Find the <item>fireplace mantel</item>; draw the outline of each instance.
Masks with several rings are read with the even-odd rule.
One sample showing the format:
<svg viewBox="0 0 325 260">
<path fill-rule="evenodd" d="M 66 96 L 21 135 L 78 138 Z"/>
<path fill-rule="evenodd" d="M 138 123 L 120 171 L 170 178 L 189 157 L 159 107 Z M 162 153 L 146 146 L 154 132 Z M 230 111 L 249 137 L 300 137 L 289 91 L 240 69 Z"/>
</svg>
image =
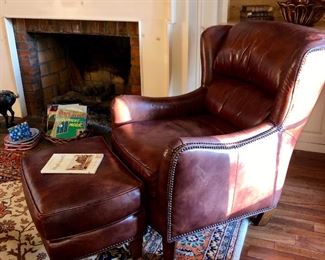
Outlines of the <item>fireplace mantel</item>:
<svg viewBox="0 0 325 260">
<path fill-rule="evenodd" d="M 170 2 L 162 0 L 110 0 L 106 1 L 94 0 L 47 0 L 39 1 L 27 0 L 23 1 L 17 0 L 0 0 L 0 58 L 2 62 L 0 69 L 0 81 L 3 85 L 0 89 L 9 89 L 19 93 L 21 98 L 16 103 L 14 108 L 16 112 L 17 116 L 26 116 L 26 110 L 22 90 L 19 66 L 17 57 L 12 39 L 14 37 L 10 18 L 45 19 L 84 20 L 109 21 L 134 21 L 139 23 L 140 43 L 141 88 L 142 95 L 151 96 L 167 96 L 169 92 L 169 46 L 168 29 L 170 22 Z"/>
</svg>

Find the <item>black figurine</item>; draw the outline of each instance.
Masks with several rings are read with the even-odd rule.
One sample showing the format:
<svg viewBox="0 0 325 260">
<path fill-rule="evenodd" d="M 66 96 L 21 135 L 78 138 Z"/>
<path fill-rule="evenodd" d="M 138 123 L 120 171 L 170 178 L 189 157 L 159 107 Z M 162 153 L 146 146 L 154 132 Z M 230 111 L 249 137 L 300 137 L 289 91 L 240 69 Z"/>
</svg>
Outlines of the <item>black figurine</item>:
<svg viewBox="0 0 325 260">
<path fill-rule="evenodd" d="M 0 114 L 2 114 L 5 119 L 7 129 L 10 126 L 12 126 L 14 122 L 14 114 L 15 114 L 12 108 L 12 106 L 15 102 L 16 100 L 19 96 L 14 94 L 12 91 L 7 90 L 4 90 L 0 91 Z M 11 114 L 10 124 L 9 125 L 9 120 L 7 112 L 8 110 Z"/>
</svg>

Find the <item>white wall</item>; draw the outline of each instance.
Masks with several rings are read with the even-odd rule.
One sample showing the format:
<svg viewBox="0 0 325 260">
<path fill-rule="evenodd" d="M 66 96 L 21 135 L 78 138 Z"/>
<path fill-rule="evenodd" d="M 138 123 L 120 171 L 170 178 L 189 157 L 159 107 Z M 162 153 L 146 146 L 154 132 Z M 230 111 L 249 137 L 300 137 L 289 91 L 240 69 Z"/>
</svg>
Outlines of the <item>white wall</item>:
<svg viewBox="0 0 325 260">
<path fill-rule="evenodd" d="M 9 89 L 17 92 L 15 79 L 7 39 L 7 34 L 4 24 L 5 18 L 73 19 L 78 20 L 138 21 L 140 26 L 140 55 L 142 94 L 149 96 L 167 96 L 169 92 L 169 50 L 168 29 L 170 21 L 170 4 L 169 0 L 0 0 L 0 89 Z M 24 116 L 22 108 L 17 101 L 14 108 L 18 116 Z"/>
<path fill-rule="evenodd" d="M 325 89 L 323 89 L 322 93 L 319 98 L 306 126 L 305 126 L 296 146 L 296 150 L 302 150 L 316 152 L 325 153 Z"/>
<path fill-rule="evenodd" d="M 188 80 L 188 58 L 189 30 L 188 26 L 189 8 L 189 0 L 180 1 L 175 0 L 171 0 L 171 23 L 169 29 L 170 58 L 170 84 L 169 95 L 172 96 L 182 94 L 188 92 L 187 88 L 186 88 Z"/>
<path fill-rule="evenodd" d="M 170 95 L 175 95 L 189 92 L 194 90 L 200 86 L 201 76 L 200 49 L 200 36 L 204 29 L 210 26 L 227 22 L 228 6 L 228 0 L 220 0 L 216 1 L 212 0 L 171 0 L 171 18 L 172 22 L 170 28 L 170 55 L 171 67 L 170 90 Z"/>
<path fill-rule="evenodd" d="M 5 27 L 5 20 L 1 17 L 3 17 L 3 1 L 1 0 L 0 5 L 0 90 L 6 89 L 14 92 L 17 93 L 16 88 L 16 82 L 14 77 L 12 64 L 11 62 L 11 58 L 9 54 L 9 49 Z M 14 104 L 13 109 L 16 113 L 17 117 L 25 113 L 24 99 L 22 98 L 23 101 L 20 103 L 20 99 Z"/>
</svg>

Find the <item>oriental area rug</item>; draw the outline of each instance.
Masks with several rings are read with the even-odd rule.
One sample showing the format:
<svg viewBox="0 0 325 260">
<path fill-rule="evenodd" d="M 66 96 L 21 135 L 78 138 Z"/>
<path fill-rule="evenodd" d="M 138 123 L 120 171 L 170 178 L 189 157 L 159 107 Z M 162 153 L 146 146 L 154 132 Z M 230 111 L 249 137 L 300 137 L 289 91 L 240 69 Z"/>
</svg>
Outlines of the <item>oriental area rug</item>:
<svg viewBox="0 0 325 260">
<path fill-rule="evenodd" d="M 12 180 L 20 180 L 21 162 L 21 153 L 11 152 L 0 149 L 0 183 Z"/>
<path fill-rule="evenodd" d="M 33 223 L 27 207 L 21 183 L 19 180 L 21 164 L 20 163 L 20 155 L 12 153 L 0 151 L 1 163 L 0 172 L 0 259 L 7 260 L 50 260 L 39 235 Z M 240 253 L 247 230 L 248 220 L 244 220 L 218 226 L 213 229 L 193 234 L 178 241 L 176 247 L 176 259 L 191 259 L 195 260 L 204 259 L 239 259 Z M 144 237 L 143 248 L 145 254 L 143 259 L 153 260 L 162 259 L 162 245 L 160 235 L 151 228 L 149 226 Z M 103 253 L 86 258 L 88 260 L 108 260 L 112 259 L 121 260 L 131 259 L 127 244 L 120 247 L 115 248 Z"/>
</svg>

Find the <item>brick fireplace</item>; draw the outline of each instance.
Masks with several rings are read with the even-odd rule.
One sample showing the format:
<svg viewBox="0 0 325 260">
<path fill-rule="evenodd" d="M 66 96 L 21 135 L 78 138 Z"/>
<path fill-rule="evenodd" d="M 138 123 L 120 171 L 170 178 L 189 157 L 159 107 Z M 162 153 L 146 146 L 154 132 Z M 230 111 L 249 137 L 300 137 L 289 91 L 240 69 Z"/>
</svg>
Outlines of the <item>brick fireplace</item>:
<svg viewBox="0 0 325 260">
<path fill-rule="evenodd" d="M 73 91 L 89 96 L 89 89 L 93 88 L 101 97 L 104 92 L 116 94 L 141 94 L 139 42 L 138 22 L 90 21 L 64 20 L 29 19 L 13 19 L 13 24 L 27 110 L 30 116 L 43 115 L 47 104 L 52 103 L 56 97 L 65 95 Z M 114 91 L 106 89 L 113 87 Z"/>
</svg>

